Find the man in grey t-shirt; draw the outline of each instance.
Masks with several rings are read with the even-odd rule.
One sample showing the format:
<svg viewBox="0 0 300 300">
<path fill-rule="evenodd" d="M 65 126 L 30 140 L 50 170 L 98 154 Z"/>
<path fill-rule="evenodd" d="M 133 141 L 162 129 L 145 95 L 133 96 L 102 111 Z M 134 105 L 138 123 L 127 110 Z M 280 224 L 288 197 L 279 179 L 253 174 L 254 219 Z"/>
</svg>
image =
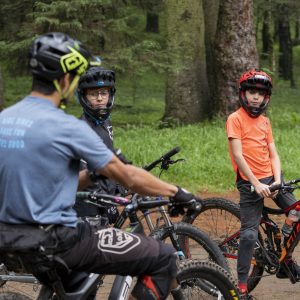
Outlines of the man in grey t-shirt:
<svg viewBox="0 0 300 300">
<path fill-rule="evenodd" d="M 55 224 L 54 229 L 60 242 L 64 243 L 66 235 L 73 237 L 65 240 L 73 243 L 57 253 L 71 269 L 89 272 L 141 276 L 132 293 L 132 299 L 165 299 L 175 282 L 177 268 L 173 248 L 148 237 L 130 234 L 111 228 L 96 229 L 85 223 L 78 223 L 73 207 L 77 188 L 84 188 L 91 183 L 89 172 L 85 170 L 79 173 L 79 159 L 84 159 L 92 172 L 112 178 L 133 191 L 142 194 L 172 197 L 174 201 L 188 202 L 194 199 L 193 195 L 171 184 L 164 182 L 139 168 L 124 164 L 107 148 L 99 137 L 84 122 L 64 113 L 59 106 L 72 96 L 80 75 L 84 72 L 88 65 L 89 53 L 81 43 L 62 33 L 49 33 L 36 38 L 30 49 L 29 67 L 33 75 L 32 92 L 20 102 L 0 113 L 0 238 L 4 236 L 0 247 L 5 246 L 5 235 L 22 235 L 22 224 L 30 224 L 34 227 L 41 225 Z M 103 237 L 108 241 L 103 248 Z M 121 246 L 119 242 L 120 238 L 125 242 Z M 152 280 L 144 280 L 146 276 Z"/>
</svg>

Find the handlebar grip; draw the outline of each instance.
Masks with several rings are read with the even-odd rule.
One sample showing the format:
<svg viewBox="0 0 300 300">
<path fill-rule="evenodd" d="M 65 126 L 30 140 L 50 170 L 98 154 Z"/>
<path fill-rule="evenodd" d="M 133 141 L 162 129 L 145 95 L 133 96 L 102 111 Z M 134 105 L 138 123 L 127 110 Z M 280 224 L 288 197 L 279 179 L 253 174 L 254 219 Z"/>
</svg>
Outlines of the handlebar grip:
<svg viewBox="0 0 300 300">
<path fill-rule="evenodd" d="M 156 200 L 148 200 L 139 202 L 138 207 L 140 209 L 149 209 L 161 206 L 167 205 L 169 202 L 169 200 L 165 200 L 165 199 L 160 200 L 154 199 Z"/>
<path fill-rule="evenodd" d="M 147 171 L 148 171 L 152 170 L 155 166 L 163 161 L 168 159 L 177 153 L 181 150 L 179 146 L 178 146 L 174 148 L 165 154 L 155 161 L 148 165 L 143 168 Z"/>
<path fill-rule="evenodd" d="M 91 193 L 89 192 L 77 192 L 76 195 L 76 199 L 81 200 L 83 200 L 88 199 Z"/>
<path fill-rule="evenodd" d="M 181 150 L 179 146 L 178 146 L 174 148 L 161 157 L 161 160 L 163 160 L 167 159 L 180 152 L 180 150 Z"/>
<path fill-rule="evenodd" d="M 273 185 L 269 187 L 270 192 L 273 192 L 282 188 L 283 186 L 283 184 L 275 184 L 277 185 Z"/>
</svg>

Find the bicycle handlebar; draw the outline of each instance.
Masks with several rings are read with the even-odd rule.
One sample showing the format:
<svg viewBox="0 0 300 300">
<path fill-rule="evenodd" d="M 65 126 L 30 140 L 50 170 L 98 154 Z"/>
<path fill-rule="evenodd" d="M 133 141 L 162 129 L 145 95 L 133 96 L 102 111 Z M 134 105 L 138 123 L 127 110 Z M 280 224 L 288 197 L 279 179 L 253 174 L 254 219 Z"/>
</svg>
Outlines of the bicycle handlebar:
<svg viewBox="0 0 300 300">
<path fill-rule="evenodd" d="M 81 192 L 77 192 L 76 195 L 76 199 L 80 200 L 84 200 L 88 198 L 89 198 L 90 192 L 86 192 L 82 191 Z"/>
<path fill-rule="evenodd" d="M 174 155 L 178 153 L 181 150 L 179 146 L 174 148 L 162 156 L 158 159 L 148 165 L 147 165 L 143 167 L 146 171 L 150 171 L 151 170 L 157 165 L 160 163 L 169 159 Z"/>
<path fill-rule="evenodd" d="M 137 198 L 132 197 L 134 198 L 128 199 L 123 197 L 117 196 L 113 196 L 111 195 L 94 192 L 77 192 L 76 195 L 76 199 L 83 200 L 91 200 L 91 204 L 97 205 L 98 204 L 93 202 L 108 203 L 109 203 L 113 205 L 120 205 L 125 206 L 129 204 L 132 204 L 132 208 L 137 210 L 138 209 L 148 209 L 152 208 L 166 205 L 170 203 L 170 201 L 166 199 L 161 199 L 157 198 L 154 200 L 150 200 L 142 198 L 137 199 Z"/>
<path fill-rule="evenodd" d="M 269 187 L 270 192 L 273 192 L 282 188 L 283 186 L 283 184 L 281 183 L 279 184 L 273 185 Z"/>
<path fill-rule="evenodd" d="M 287 189 L 293 190 L 297 188 L 299 188 L 300 187 L 295 187 L 291 186 L 294 185 L 300 182 L 300 178 L 296 179 L 283 183 L 285 182 L 282 183 L 270 186 L 269 190 L 271 191 L 269 192 L 273 192 L 277 190 L 284 189 L 282 190 L 286 189 L 289 190 Z"/>
</svg>

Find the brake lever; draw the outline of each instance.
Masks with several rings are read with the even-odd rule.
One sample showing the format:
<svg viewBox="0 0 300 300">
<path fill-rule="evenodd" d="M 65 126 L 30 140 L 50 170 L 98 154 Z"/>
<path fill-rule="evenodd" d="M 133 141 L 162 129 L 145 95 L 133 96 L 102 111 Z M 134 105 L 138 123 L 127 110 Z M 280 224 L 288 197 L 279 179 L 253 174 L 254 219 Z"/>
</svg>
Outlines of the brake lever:
<svg viewBox="0 0 300 300">
<path fill-rule="evenodd" d="M 167 170 L 169 167 L 169 165 L 171 165 L 181 161 L 185 161 L 186 160 L 181 158 L 176 160 L 175 161 L 170 159 L 166 160 L 161 163 L 161 167 L 159 167 L 163 170 Z"/>
<path fill-rule="evenodd" d="M 179 159 L 178 159 L 174 161 L 171 162 L 171 164 L 174 164 L 178 162 L 185 161 L 185 159 L 181 158 Z"/>
</svg>

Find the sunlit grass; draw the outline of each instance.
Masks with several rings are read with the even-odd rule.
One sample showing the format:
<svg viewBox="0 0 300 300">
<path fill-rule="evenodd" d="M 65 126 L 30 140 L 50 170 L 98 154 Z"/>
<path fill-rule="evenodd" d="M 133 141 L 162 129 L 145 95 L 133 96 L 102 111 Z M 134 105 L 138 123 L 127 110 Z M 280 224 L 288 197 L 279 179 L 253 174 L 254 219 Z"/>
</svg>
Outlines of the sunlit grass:
<svg viewBox="0 0 300 300">
<path fill-rule="evenodd" d="M 114 125 L 115 146 L 121 148 L 124 154 L 138 166 L 143 166 L 153 161 L 172 148 L 177 146 L 181 146 L 181 152 L 173 158 L 184 158 L 185 161 L 172 166 L 168 171 L 163 173 L 162 178 L 186 187 L 195 192 L 222 192 L 235 190 L 234 182 L 235 177 L 230 163 L 225 128 L 225 119 L 220 118 L 212 122 L 204 122 L 198 124 L 169 129 L 158 129 L 164 110 L 164 93 L 165 85 L 163 76 L 156 74 L 147 74 L 139 81 L 136 90 L 131 78 L 118 78 L 117 85 L 116 103 L 112 115 L 112 121 Z M 300 93 L 298 76 L 300 72 L 295 64 L 296 89 L 291 89 L 289 82 L 274 79 L 274 90 L 267 115 L 271 118 L 276 145 L 281 158 L 283 171 L 286 179 L 292 179 L 300 176 Z M 6 106 L 8 106 L 28 93 L 30 89 L 30 79 L 26 76 L 11 78 L 6 77 L 5 86 L 5 94 Z M 74 100 L 67 110 L 78 117 L 81 113 L 81 106 Z M 300 48 L 296 47 L 295 57 L 300 60 Z M 159 174 L 158 170 L 154 170 L 155 175 Z"/>
</svg>

